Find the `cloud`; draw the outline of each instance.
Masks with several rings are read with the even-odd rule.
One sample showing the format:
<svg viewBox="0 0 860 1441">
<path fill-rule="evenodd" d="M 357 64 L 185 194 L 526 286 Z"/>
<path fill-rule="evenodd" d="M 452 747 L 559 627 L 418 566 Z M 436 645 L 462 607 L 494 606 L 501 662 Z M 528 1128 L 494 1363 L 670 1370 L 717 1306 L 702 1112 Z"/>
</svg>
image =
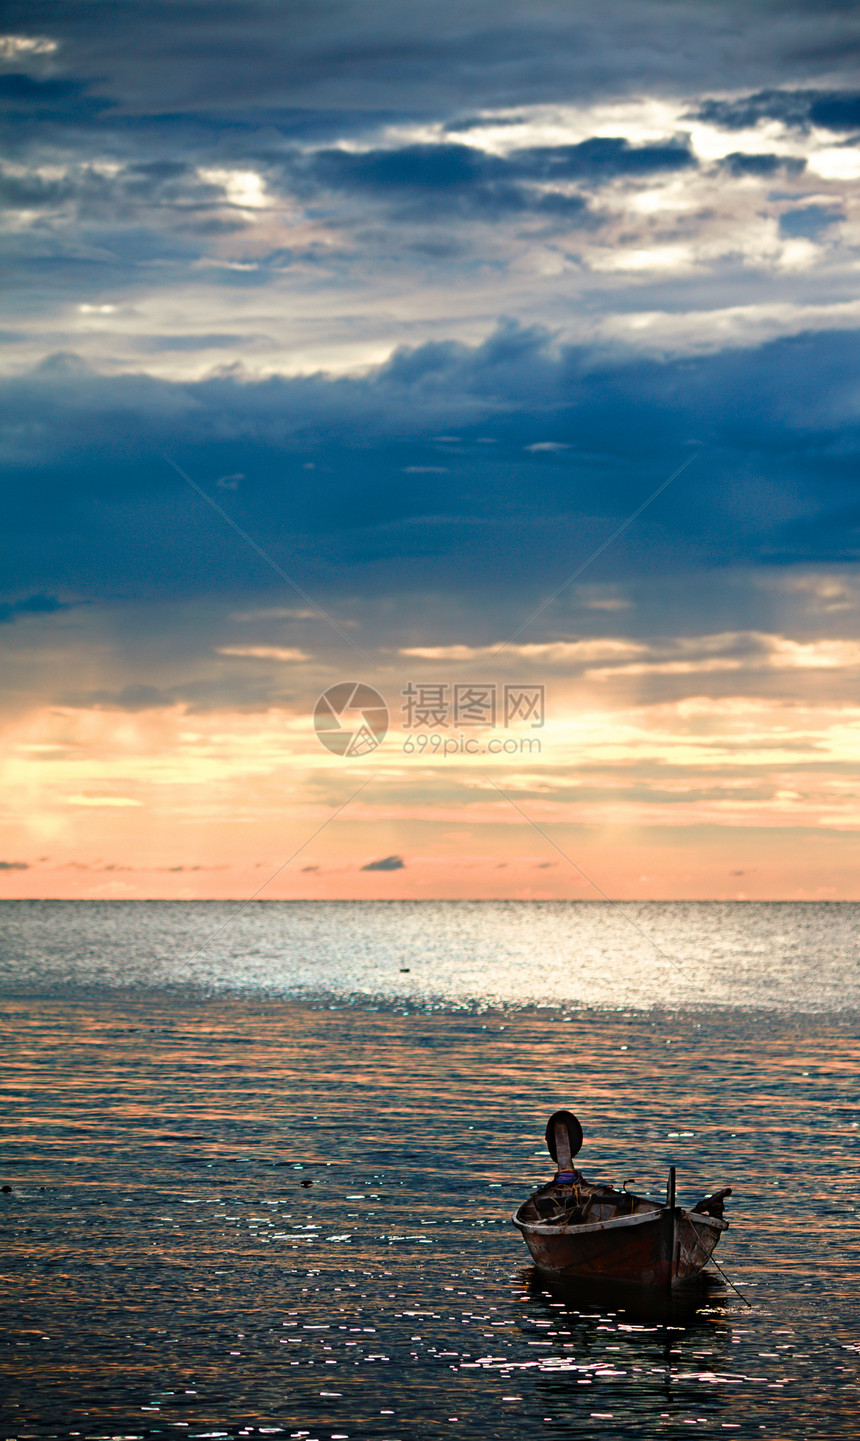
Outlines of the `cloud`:
<svg viewBox="0 0 860 1441">
<path fill-rule="evenodd" d="M 695 168 L 697 161 L 686 140 L 673 138 L 659 144 L 633 144 L 624 137 L 595 136 L 573 145 L 560 145 L 513 152 L 513 164 L 522 168 L 527 173 L 536 173 L 548 178 L 571 178 L 603 181 L 623 176 L 653 175 Z"/>
<path fill-rule="evenodd" d="M 798 7 L 762 18 L 735 4 L 674 6 L 672 45 L 638 5 L 612 0 L 600 13 L 552 0 L 535 15 L 512 3 L 427 7 L 306 7 L 284 34 L 269 6 L 249 0 L 239 45 L 227 12 L 204 0 L 193 12 L 180 3 L 154 31 L 135 6 L 69 8 L 51 18 L 51 52 L 12 45 L 3 84 L 14 115 L 0 181 L 0 199 L 19 213 L 10 231 L 9 371 L 0 378 L 0 451 L 11 486 L 10 530 L 0 541 L 9 599 L 0 619 L 23 619 L 17 595 L 75 595 L 101 609 L 200 604 L 192 628 L 210 669 L 193 679 L 140 664 L 77 684 L 69 705 L 138 711 L 279 703 L 284 661 L 308 656 L 305 631 L 212 632 L 201 609 L 284 610 L 285 586 L 254 550 L 158 460 L 174 455 L 280 569 L 313 597 L 352 599 L 495 596 L 521 615 L 560 585 L 694 448 L 702 458 L 598 563 L 624 584 L 682 563 L 696 576 L 745 564 L 774 567 L 852 559 L 860 520 L 851 478 L 859 446 L 852 372 L 859 315 L 850 242 L 857 187 L 817 175 L 812 195 L 803 168 L 826 127 L 832 152 L 846 155 L 858 97 L 851 69 L 860 23 L 849 7 Z M 28 37 L 32 17 L 14 0 L 8 34 Z"/>
<path fill-rule="evenodd" d="M 427 223 L 453 211 L 490 218 L 508 213 L 555 215 L 569 224 L 590 225 L 595 223 L 586 196 L 539 188 L 537 181 L 570 178 L 561 163 L 555 174 L 542 151 L 502 158 L 468 145 L 437 143 L 357 152 L 340 148 L 316 152 L 308 168 L 318 185 L 371 196 L 397 206 L 405 217 Z"/>
<path fill-rule="evenodd" d="M 856 94 L 834 94 L 814 100 L 810 107 L 810 119 L 816 125 L 836 131 L 860 131 L 860 95 Z"/>
<path fill-rule="evenodd" d="M 338 114 L 379 117 L 436 115 L 472 117 L 488 108 L 557 103 L 570 97 L 639 95 L 648 84 L 660 95 L 675 87 L 687 95 L 708 90 L 720 95 L 760 84 L 763 73 L 772 89 L 818 84 L 818 75 L 840 76 L 854 88 L 858 22 L 853 7 L 833 1 L 756 9 L 734 0 L 706 6 L 682 0 L 666 12 L 643 11 L 637 0 L 608 0 L 599 8 L 565 0 L 549 0 L 526 13 L 516 0 L 480 0 L 466 10 L 455 0 L 441 0 L 431 8 L 341 0 L 330 6 L 295 7 L 285 27 L 281 13 L 261 0 L 247 0 L 239 36 L 232 11 L 209 0 L 166 7 L 156 28 L 145 6 L 51 8 L 49 40 L 75 69 L 85 87 L 99 96 L 123 96 L 122 120 L 152 124 L 152 117 L 181 117 L 190 129 L 220 117 L 224 126 L 253 123 L 266 136 L 277 123 L 299 131 Z M 34 9 L 19 0 L 6 5 L 10 35 L 30 36 Z"/>
<path fill-rule="evenodd" d="M 103 689 L 86 692 L 66 693 L 62 698 L 62 703 L 75 708 L 101 708 L 123 710 L 131 713 L 174 706 L 178 699 L 177 695 L 160 687 L 145 683 L 131 682 L 116 691 Z"/>
<path fill-rule="evenodd" d="M 204 865 L 200 864 L 188 865 L 179 864 L 175 865 L 160 867 L 152 868 L 157 871 L 163 871 L 168 873 L 199 872 L 207 872 L 224 870 L 229 868 L 226 863 L 217 865 Z"/>
<path fill-rule="evenodd" d="M 14 602 L 0 602 L 0 624 L 13 622 L 23 617 L 33 615 L 47 615 L 70 609 L 69 605 L 52 596 L 41 594 L 36 594 Z"/>
<path fill-rule="evenodd" d="M 300 662 L 309 660 L 308 654 L 296 648 L 292 648 L 268 646 L 219 646 L 216 651 L 220 655 L 230 657 L 265 660 L 273 660 L 281 662 Z"/>
<path fill-rule="evenodd" d="M 491 216 L 507 213 L 554 216 L 565 223 L 591 226 L 600 223 L 591 210 L 587 195 L 556 187 L 574 181 L 600 185 L 625 176 L 648 176 L 695 168 L 697 161 L 685 139 L 672 139 L 660 144 L 631 144 L 626 138 L 597 136 L 572 145 L 523 148 L 500 156 L 471 145 L 443 141 L 383 149 L 359 150 L 340 148 L 317 151 L 299 166 L 320 185 L 367 195 L 401 206 L 409 201 L 405 215 L 429 220 L 453 210 Z"/>
<path fill-rule="evenodd" d="M 748 176 L 769 178 L 781 173 L 793 176 L 800 175 L 806 167 L 806 159 L 771 153 L 752 153 L 735 151 L 729 154 L 720 161 L 720 167 L 736 178 Z"/>
<path fill-rule="evenodd" d="M 637 522 L 611 554 L 613 579 L 676 567 L 679 554 L 691 571 L 747 562 L 773 566 L 854 556 L 860 516 L 853 477 L 860 441 L 852 381 L 857 341 L 849 331 L 813 334 L 709 356 L 652 359 L 563 344 L 544 329 L 504 323 L 482 344 L 439 342 L 397 350 L 390 360 L 358 377 L 245 378 L 229 374 L 181 384 L 140 376 L 101 376 L 62 361 L 0 383 L 0 445 L 14 503 L 0 549 L 7 585 L 28 596 L 34 611 L 57 603 L 39 599 L 72 590 L 84 601 L 115 604 L 122 595 L 141 603 L 221 595 L 234 612 L 245 595 L 255 610 L 283 609 L 284 585 L 255 551 L 156 457 L 166 451 L 211 490 L 216 476 L 234 473 L 238 450 L 253 480 L 227 502 L 231 516 L 309 595 L 328 597 L 456 588 L 461 596 L 497 588 L 538 597 L 560 584 L 695 448 L 700 458 Z M 203 706 L 224 695 L 228 680 L 212 674 L 193 695 L 189 682 L 140 676 L 89 694 L 94 703 L 137 709 L 181 699 Z M 228 650 L 222 659 L 299 660 L 309 653 L 300 636 L 233 639 L 222 634 L 208 643 Z M 568 446 L 560 466 L 530 450 L 538 417 L 555 444 Z M 320 458 L 312 487 L 299 478 L 309 448 Z M 404 462 L 449 468 L 449 475 L 404 474 Z M 458 434 L 457 454 L 431 437 Z"/>
<path fill-rule="evenodd" d="M 55 54 L 58 49 L 57 41 L 45 36 L 20 34 L 2 34 L 0 38 L 0 62 L 25 62 L 33 57 Z"/>
<path fill-rule="evenodd" d="M 229 667 L 214 677 L 211 673 L 211 664 L 189 671 L 188 656 L 183 656 L 173 679 L 173 668 L 162 660 L 162 668 L 168 672 L 167 683 L 158 685 L 147 682 L 131 682 L 112 688 L 107 686 L 86 690 L 60 690 L 55 699 L 60 705 L 76 710 L 124 711 L 133 714 L 180 707 L 186 715 L 202 715 L 225 708 L 249 713 L 265 711 L 288 701 L 278 679 L 249 667 Z M 195 619 L 186 622 L 184 632 L 174 638 L 180 647 L 189 647 L 198 660 L 202 653 L 211 656 L 212 649 L 207 636 L 205 640 Z M 146 627 L 146 608 L 137 623 Z M 141 642 L 138 634 L 135 643 Z"/>
<path fill-rule="evenodd" d="M 0 871 L 18 871 L 32 868 L 30 863 L 19 861 L 8 861 L 2 860 L 0 863 Z"/>
<path fill-rule="evenodd" d="M 198 864 L 148 865 L 136 866 L 114 863 L 104 864 L 97 862 L 87 862 L 72 860 L 57 866 L 57 870 L 70 869 L 80 871 L 98 873 L 107 873 L 118 872 L 150 875 L 157 873 L 173 874 L 180 873 L 214 872 L 230 869 L 226 863 L 212 865 Z"/>
<path fill-rule="evenodd" d="M 83 224 L 91 235 L 98 224 L 127 226 L 137 223 L 148 224 L 154 236 L 160 225 L 167 230 L 225 234 L 244 229 L 248 222 L 232 196 L 228 172 L 204 172 L 189 162 L 160 160 L 132 162 L 124 158 L 112 163 L 93 163 L 71 159 L 64 165 L 35 169 L 16 164 L 0 169 L 0 209 L 23 212 L 37 210 L 63 213 L 69 223 Z M 203 333 L 199 340 L 211 347 L 230 337 Z M 108 314 L 114 306 L 84 305 L 83 312 Z M 172 337 L 164 337 L 164 344 L 169 347 Z"/>
<path fill-rule="evenodd" d="M 508 178 L 509 170 L 505 161 L 473 147 L 460 144 L 422 144 L 395 149 L 356 151 L 333 149 L 315 152 L 311 162 L 314 174 L 324 183 L 337 187 L 389 193 L 396 190 L 429 191 L 447 198 L 457 192 L 472 191 L 482 186 L 488 189 Z"/>
<path fill-rule="evenodd" d="M 289 46 L 262 3 L 245 7 L 241 48 L 219 7 L 202 0 L 193 25 L 183 4 L 155 35 L 131 5 L 96 26 L 91 13 L 60 17 L 38 74 L 6 75 L 15 109 L 0 170 L 0 203 L 11 211 L 4 258 L 11 272 L 7 345 L 22 349 L 20 364 L 52 351 L 75 351 L 101 368 L 185 378 L 241 364 L 257 374 L 368 367 L 403 341 L 483 336 L 500 312 L 565 326 L 568 339 L 641 345 L 660 355 L 677 346 L 719 345 L 743 329 L 798 330 L 808 323 L 803 301 L 819 310 L 855 303 L 847 229 L 814 250 L 773 229 L 808 164 L 827 196 L 853 158 L 850 146 L 823 147 L 816 106 L 844 106 L 820 116 L 847 125 L 857 90 L 808 84 L 805 41 L 816 38 L 811 11 L 743 23 L 729 45 L 711 7 L 677 6 L 678 52 L 630 4 L 617 0 L 600 21 L 554 0 L 527 24 L 515 6 L 478 5 L 467 21 L 443 3 L 453 29 L 438 34 L 423 12 L 395 25 L 385 2 L 344 31 L 328 11 L 291 24 Z M 711 132 L 722 125 L 760 126 L 761 145 L 741 135 L 728 158 Z M 858 23 L 834 9 L 822 23 L 829 43 L 842 34 L 847 58 Z M 725 173 L 754 181 L 779 177 L 790 194 L 778 198 L 753 185 L 725 186 Z M 723 96 L 698 103 L 697 86 L 718 80 L 717 55 L 727 65 Z M 766 53 L 769 88 L 742 93 Z M 277 324 L 299 287 L 305 297 L 286 328 Z M 797 120 L 788 136 L 765 128 L 778 114 Z M 244 455 L 223 458 L 227 477 L 247 473 Z M 697 82 L 690 67 L 698 43 L 708 57 Z M 469 76 L 467 113 L 453 75 Z M 337 15 L 358 17 L 352 0 L 338 0 Z M 195 45 L 196 24 L 206 25 L 207 46 Z"/>
<path fill-rule="evenodd" d="M 277 620 L 292 620 L 297 619 L 316 620 L 320 618 L 318 612 L 310 609 L 300 609 L 288 607 L 271 607 L 255 610 L 234 612 L 230 618 L 236 622 L 253 623 Z"/>
<path fill-rule="evenodd" d="M 645 653 L 645 646 L 624 638 L 602 637 L 597 639 L 517 644 L 512 642 L 505 646 L 505 652 L 522 660 L 553 665 L 562 665 L 569 671 L 573 666 L 593 664 L 600 661 L 620 664 L 634 659 Z M 452 645 L 404 647 L 401 654 L 423 660 L 486 664 L 496 655 L 496 644 L 479 647 L 460 643 Z"/>
<path fill-rule="evenodd" d="M 380 871 L 389 872 L 404 869 L 406 864 L 401 857 L 397 855 L 392 855 L 382 859 L 370 862 L 361 867 L 361 871 Z"/>
<path fill-rule="evenodd" d="M 779 223 L 781 233 L 792 238 L 808 238 L 813 239 L 834 224 L 845 220 L 845 212 L 838 206 L 826 206 L 815 204 L 811 204 L 788 210 L 781 215 Z"/>
<path fill-rule="evenodd" d="M 812 89 L 791 90 L 787 88 L 761 90 L 744 96 L 704 100 L 694 112 L 697 118 L 727 130 L 748 130 L 769 121 L 779 121 L 786 127 L 804 131 L 812 125 L 837 132 L 860 130 L 860 95 L 854 92 L 823 91 Z"/>
<path fill-rule="evenodd" d="M 85 81 L 70 78 L 36 77 L 22 73 L 0 74 L 0 104 L 7 119 L 13 118 L 19 125 L 49 120 L 64 120 L 74 117 L 80 122 L 92 121 L 110 107 L 110 101 L 87 94 L 88 86 Z"/>
<path fill-rule="evenodd" d="M 107 795 L 74 794 L 68 796 L 68 803 L 75 806 L 91 808 L 123 808 L 140 807 L 143 803 L 139 800 L 127 797 Z"/>
<path fill-rule="evenodd" d="M 766 89 L 745 95 L 722 99 L 705 99 L 692 112 L 696 118 L 727 130 L 744 130 L 753 129 L 762 122 L 777 120 L 787 126 L 802 129 L 809 124 L 810 108 L 815 98 L 815 92 L 808 90 Z"/>
</svg>

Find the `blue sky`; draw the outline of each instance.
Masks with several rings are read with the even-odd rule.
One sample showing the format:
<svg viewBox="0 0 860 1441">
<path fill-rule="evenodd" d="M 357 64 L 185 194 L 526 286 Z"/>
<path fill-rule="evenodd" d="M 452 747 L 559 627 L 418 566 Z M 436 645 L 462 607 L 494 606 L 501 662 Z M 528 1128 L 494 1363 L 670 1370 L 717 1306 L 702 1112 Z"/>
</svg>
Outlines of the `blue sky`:
<svg viewBox="0 0 860 1441">
<path fill-rule="evenodd" d="M 0 439 L 6 498 L 0 614 L 11 779 L 4 821 L 14 884 L 63 888 L 57 867 L 97 868 L 114 844 L 128 847 L 127 810 L 148 812 L 153 867 L 200 865 L 204 806 L 172 827 L 144 757 L 160 754 L 176 786 L 184 725 L 241 725 L 236 754 L 253 751 L 252 725 L 283 730 L 260 785 L 261 854 L 273 856 L 271 785 L 307 830 L 347 782 L 304 732 L 317 693 L 354 666 L 394 698 L 410 667 L 448 679 L 514 666 L 554 687 L 559 734 L 538 768 L 510 778 L 559 827 L 614 826 L 622 892 L 729 894 L 734 830 L 771 827 L 796 859 L 817 835 L 836 837 L 810 882 L 771 867 L 761 893 L 841 895 L 851 886 L 858 646 L 856 611 L 860 181 L 859 15 L 851 5 L 728 4 L 201 4 L 11 4 L 0 41 L 3 147 L 0 182 L 7 287 L 0 367 Z M 441 775 L 413 766 L 367 819 L 345 894 L 378 851 L 407 857 L 385 883 L 417 887 L 425 809 L 430 892 L 469 894 L 469 879 L 452 881 L 451 811 L 483 783 L 468 765 Z M 640 867 L 651 836 L 690 826 L 702 859 L 693 870 Z M 490 818 L 473 836 L 475 867 L 497 865 L 508 840 Z M 583 717 L 618 733 L 613 759 L 570 737 Z M 685 470 L 570 585 L 565 582 L 686 461 Z M 272 567 L 173 468 L 181 467 L 275 563 Z M 685 751 L 697 706 L 713 731 L 707 754 Z M 151 894 L 130 872 L 86 894 Z M 230 894 L 243 887 L 225 838 L 216 864 Z M 231 790 L 220 810 L 234 816 L 245 782 L 230 746 Z M 126 717 L 140 727 L 116 770 Z M 761 757 L 788 735 L 778 765 Z M 517 630 L 503 662 L 491 652 Z"/>
</svg>

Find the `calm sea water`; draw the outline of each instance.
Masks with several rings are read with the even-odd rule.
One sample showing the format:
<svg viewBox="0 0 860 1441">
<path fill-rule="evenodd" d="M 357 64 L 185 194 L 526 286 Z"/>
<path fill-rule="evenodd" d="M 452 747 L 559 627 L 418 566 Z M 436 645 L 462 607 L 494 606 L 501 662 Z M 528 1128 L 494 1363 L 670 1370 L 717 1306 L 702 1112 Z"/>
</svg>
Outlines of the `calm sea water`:
<svg viewBox="0 0 860 1441">
<path fill-rule="evenodd" d="M 12 903 L 0 906 L 3 1012 L 2 1195 L 2 1437 L 211 1437 L 371 1438 L 680 1437 L 696 1431 L 759 1438 L 848 1438 L 860 1435 L 860 1246 L 857 907 L 849 905 L 637 905 L 626 908 L 656 947 L 610 906 L 576 904 L 254 903 L 194 955 L 236 907 L 207 903 Z M 583 1121 L 585 1174 L 659 1193 L 674 1162 L 682 1203 L 724 1184 L 735 1188 L 717 1258 L 743 1298 L 718 1274 L 667 1311 L 590 1293 L 553 1294 L 536 1275 L 509 1212 L 551 1169 L 541 1143 L 546 1115 L 565 1104 Z"/>
</svg>

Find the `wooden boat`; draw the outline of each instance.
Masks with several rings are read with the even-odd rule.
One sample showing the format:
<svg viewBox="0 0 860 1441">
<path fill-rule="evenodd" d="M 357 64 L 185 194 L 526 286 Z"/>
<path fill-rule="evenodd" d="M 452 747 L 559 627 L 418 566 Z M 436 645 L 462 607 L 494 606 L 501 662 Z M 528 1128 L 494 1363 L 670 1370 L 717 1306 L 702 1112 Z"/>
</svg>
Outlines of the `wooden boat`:
<svg viewBox="0 0 860 1441">
<path fill-rule="evenodd" d="M 538 1267 L 551 1277 L 619 1283 L 666 1290 L 696 1275 L 705 1267 L 728 1223 L 723 1217 L 723 1204 L 731 1189 L 723 1189 L 688 1210 L 675 1204 L 675 1167 L 671 1168 L 665 1204 L 622 1190 L 589 1182 L 571 1165 L 582 1144 L 583 1132 L 575 1116 L 564 1110 L 551 1115 L 546 1132 L 548 1149 L 558 1168 L 555 1178 L 528 1198 L 513 1215 L 513 1224 L 519 1229 Z"/>
</svg>

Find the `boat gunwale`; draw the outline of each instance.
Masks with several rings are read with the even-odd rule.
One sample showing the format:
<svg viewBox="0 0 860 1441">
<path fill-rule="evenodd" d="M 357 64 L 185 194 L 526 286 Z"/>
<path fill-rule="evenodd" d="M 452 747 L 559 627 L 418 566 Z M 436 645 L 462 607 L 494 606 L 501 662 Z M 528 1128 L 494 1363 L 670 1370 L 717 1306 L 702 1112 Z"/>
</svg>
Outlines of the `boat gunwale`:
<svg viewBox="0 0 860 1441">
<path fill-rule="evenodd" d="M 609 1229 L 621 1229 L 649 1223 L 660 1217 L 667 1208 L 656 1205 L 653 1210 L 608 1219 L 602 1222 L 567 1225 L 559 1225 L 546 1222 L 531 1222 L 520 1218 L 520 1212 L 529 1201 L 525 1201 L 512 1216 L 512 1222 L 523 1234 L 527 1231 L 541 1235 L 571 1237 L 605 1231 Z M 678 1208 L 684 1216 L 695 1224 L 702 1223 L 721 1232 L 729 1228 L 728 1221 L 700 1212 L 693 1212 Z"/>
</svg>

